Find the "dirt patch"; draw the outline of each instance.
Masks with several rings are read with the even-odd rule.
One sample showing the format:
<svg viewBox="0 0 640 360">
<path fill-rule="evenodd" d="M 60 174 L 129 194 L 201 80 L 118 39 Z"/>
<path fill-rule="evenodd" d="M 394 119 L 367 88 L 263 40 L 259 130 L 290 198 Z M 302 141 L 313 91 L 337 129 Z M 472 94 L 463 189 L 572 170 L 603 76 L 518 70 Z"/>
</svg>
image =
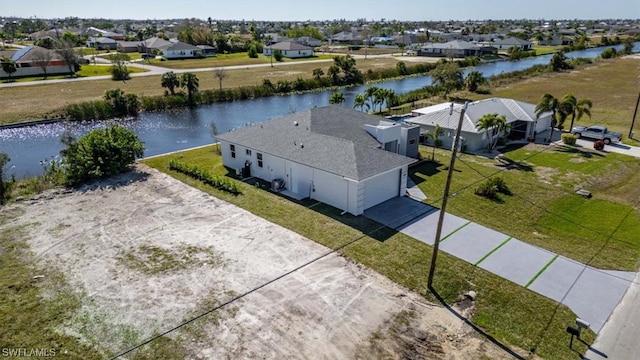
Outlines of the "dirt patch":
<svg viewBox="0 0 640 360">
<path fill-rule="evenodd" d="M 112 355 L 208 310 L 228 302 L 241 294 L 249 293 L 158 341 L 179 358 L 374 358 L 388 353 L 390 358 L 402 357 L 395 349 L 404 349 L 411 354 L 421 354 L 424 346 L 428 349 L 425 356 L 452 359 L 509 357 L 502 350 L 476 336 L 466 324 L 444 308 L 425 303 L 421 297 L 401 287 L 375 272 L 335 254 L 311 262 L 329 251 L 325 247 L 241 209 L 188 186 L 141 164 L 136 172 L 115 178 L 111 181 L 71 192 L 55 191 L 1 211 L 11 211 L 16 217 L 10 225 L 30 224 L 28 242 L 43 267 L 61 271 L 72 288 L 80 295 L 82 306 L 71 322 L 61 325 L 60 330 L 78 337 L 104 355 Z M 271 281 L 309 262 L 311 264 L 275 281 Z M 375 334 L 392 334 L 380 339 Z"/>
</svg>

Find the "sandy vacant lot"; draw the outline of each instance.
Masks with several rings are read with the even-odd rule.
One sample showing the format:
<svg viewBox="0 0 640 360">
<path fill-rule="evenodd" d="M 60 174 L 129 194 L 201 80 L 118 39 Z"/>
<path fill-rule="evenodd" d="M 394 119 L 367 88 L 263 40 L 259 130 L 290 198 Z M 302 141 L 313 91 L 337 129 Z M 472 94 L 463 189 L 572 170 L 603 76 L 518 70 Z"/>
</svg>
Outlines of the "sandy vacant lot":
<svg viewBox="0 0 640 360">
<path fill-rule="evenodd" d="M 94 345 L 103 356 L 111 356 L 153 335 L 175 326 L 185 320 L 258 287 L 328 252 L 327 248 L 140 164 L 136 172 L 118 177 L 109 182 L 71 192 L 58 190 L 3 210 L 20 215 L 2 228 L 28 224 L 28 241 L 42 267 L 63 272 L 68 284 L 82 296 L 82 306 L 71 322 L 61 325 L 60 329 Z M 508 358 L 507 354 L 478 336 L 466 325 L 445 308 L 424 302 L 421 298 L 374 272 L 336 254 L 331 254 L 269 284 L 170 334 L 175 351 L 190 359 L 231 358 L 369 359 L 374 358 L 443 358 L 447 359 Z"/>
</svg>

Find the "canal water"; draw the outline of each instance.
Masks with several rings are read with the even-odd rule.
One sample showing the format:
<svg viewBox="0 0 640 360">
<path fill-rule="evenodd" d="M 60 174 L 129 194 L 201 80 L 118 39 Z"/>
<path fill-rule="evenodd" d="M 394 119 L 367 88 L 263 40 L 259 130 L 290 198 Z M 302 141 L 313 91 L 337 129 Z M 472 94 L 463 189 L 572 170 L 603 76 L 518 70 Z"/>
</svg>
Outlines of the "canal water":
<svg viewBox="0 0 640 360">
<path fill-rule="evenodd" d="M 65 123 L 55 123 L 6 129 L 0 129 L 0 152 L 7 153 L 12 160 L 5 166 L 5 176 L 15 175 L 18 179 L 43 173 L 44 169 L 43 162 L 57 157 L 63 146 L 60 142 L 61 135 L 67 130 L 77 137 L 93 129 L 106 127 L 116 122 L 136 132 L 144 143 L 146 157 L 212 143 L 212 126 L 221 133 L 317 106 L 324 106 L 328 104 L 331 91 L 317 92 L 213 104 L 194 108 L 148 113 L 140 113 L 136 119 Z M 484 64 L 465 71 L 478 70 L 486 77 L 525 69 L 538 64 L 547 65 L 552 55 L 546 55 L 512 62 L 507 61 Z M 432 84 L 430 76 L 422 76 L 377 83 L 375 86 L 393 90 L 397 93 L 403 93 Z M 367 86 L 357 86 L 340 90 L 345 96 L 344 107 L 352 107 L 355 95 L 364 92 Z M 598 57 L 605 48 L 595 48 L 565 54 L 570 58 L 582 57 L 593 58 Z M 634 52 L 640 52 L 640 41 L 634 45 Z"/>
</svg>

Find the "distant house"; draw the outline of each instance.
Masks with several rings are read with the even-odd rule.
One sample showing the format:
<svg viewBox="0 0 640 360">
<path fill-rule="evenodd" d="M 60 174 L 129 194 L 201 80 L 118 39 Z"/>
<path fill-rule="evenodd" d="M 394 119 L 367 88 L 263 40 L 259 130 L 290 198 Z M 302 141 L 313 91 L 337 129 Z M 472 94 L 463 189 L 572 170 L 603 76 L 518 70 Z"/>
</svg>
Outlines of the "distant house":
<svg viewBox="0 0 640 360">
<path fill-rule="evenodd" d="M 281 52 L 284 57 L 291 58 L 300 58 L 309 57 L 313 56 L 314 52 L 313 48 L 296 43 L 296 42 L 289 41 L 287 42 L 282 42 L 267 46 L 263 47 L 263 55 L 267 56 L 271 56 L 277 49 Z"/>
<path fill-rule="evenodd" d="M 89 36 L 92 37 L 101 37 L 110 38 L 114 40 L 124 40 L 124 35 L 122 34 L 100 29 L 95 27 L 88 27 L 84 32 L 84 34 Z"/>
<path fill-rule="evenodd" d="M 162 38 L 156 37 L 152 37 L 143 41 L 138 44 L 138 52 L 145 53 L 150 53 L 155 50 L 160 53 L 160 48 L 171 44 L 171 42 Z"/>
<path fill-rule="evenodd" d="M 539 45 L 556 46 L 560 46 L 560 45 L 564 46 L 573 44 L 573 38 L 556 35 L 555 36 L 549 37 L 544 37 L 543 40 L 539 41 Z"/>
<path fill-rule="evenodd" d="M 521 140 L 547 131 L 550 127 L 552 113 L 548 112 L 536 119 L 535 112 L 535 105 L 517 100 L 501 98 L 492 98 L 469 103 L 464 116 L 461 136 L 463 137 L 466 150 L 471 152 L 480 150 L 487 147 L 489 141 L 486 130 L 479 130 L 476 126 L 479 119 L 488 114 L 496 114 L 505 116 L 507 122 L 510 126 L 508 137 L 513 140 Z M 451 148 L 454 135 L 458 124 L 460 111 L 463 105 L 454 103 L 452 110 L 450 102 L 441 104 L 411 111 L 414 116 L 404 121 L 408 123 L 421 126 L 422 132 L 434 131 L 436 124 L 440 126 L 442 132 L 440 138 L 443 147 Z M 501 136 L 506 134 L 494 134 L 494 138 Z"/>
<path fill-rule="evenodd" d="M 138 52 L 140 41 L 117 41 L 117 49 L 119 52 L 128 53 Z"/>
<path fill-rule="evenodd" d="M 363 38 L 359 33 L 355 32 L 341 32 L 333 35 L 330 39 L 331 43 L 347 44 L 352 45 L 361 45 L 364 43 Z"/>
<path fill-rule="evenodd" d="M 310 109 L 217 136 L 221 144 L 223 164 L 245 177 L 253 176 L 271 183 L 272 188 L 296 199 L 311 198 L 358 216 L 369 208 L 394 197 L 405 195 L 408 167 L 415 159 L 401 154 L 413 153 L 417 155 L 419 134 L 419 128 L 384 120 L 376 116 L 339 106 L 328 106 Z"/>
<path fill-rule="evenodd" d="M 216 50 L 214 47 L 207 45 L 197 45 L 195 46 L 202 50 L 202 55 L 206 57 L 215 57 L 216 55 Z"/>
<path fill-rule="evenodd" d="M 46 69 L 47 75 L 62 74 L 69 74 L 69 67 L 59 54 L 52 50 L 37 46 L 28 46 L 16 51 L 0 51 L 0 57 L 6 57 L 14 61 L 16 68 L 16 72 L 10 75 L 13 77 L 23 77 L 44 75 L 43 65 Z M 4 79 L 9 78 L 9 74 L 5 73 L 0 67 L 0 78 Z M 47 56 L 40 56 L 40 53 L 47 53 Z"/>
<path fill-rule="evenodd" d="M 531 42 L 513 37 L 503 39 L 497 39 L 491 44 L 499 50 L 507 50 L 513 47 L 515 47 L 522 51 L 527 51 L 532 49 L 533 45 Z"/>
<path fill-rule="evenodd" d="M 86 42 L 86 46 L 100 50 L 108 49 L 111 50 L 117 50 L 117 41 L 113 39 L 105 37 L 89 37 Z"/>
<path fill-rule="evenodd" d="M 419 56 L 447 57 L 456 58 L 463 58 L 469 56 L 479 56 L 482 54 L 480 46 L 460 40 L 454 40 L 444 43 L 433 43 L 425 45 L 417 52 Z"/>
<path fill-rule="evenodd" d="M 193 58 L 198 57 L 203 57 L 203 51 L 202 49 L 190 44 L 178 41 L 176 42 L 171 42 L 167 45 L 162 46 L 158 48 L 158 49 L 162 56 L 168 59 Z"/>
<path fill-rule="evenodd" d="M 299 44 L 311 47 L 317 47 L 321 45 L 322 41 L 312 37 L 304 36 L 305 37 L 300 37 L 296 39 L 295 38 L 295 42 L 299 43 Z"/>
</svg>

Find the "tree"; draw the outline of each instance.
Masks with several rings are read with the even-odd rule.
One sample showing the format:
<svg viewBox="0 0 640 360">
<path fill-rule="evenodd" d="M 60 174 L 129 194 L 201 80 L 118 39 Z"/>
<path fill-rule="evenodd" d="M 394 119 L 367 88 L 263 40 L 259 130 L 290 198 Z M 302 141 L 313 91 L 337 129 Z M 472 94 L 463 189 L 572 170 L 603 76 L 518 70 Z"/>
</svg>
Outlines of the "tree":
<svg viewBox="0 0 640 360">
<path fill-rule="evenodd" d="M 368 112 L 370 108 L 369 104 L 366 101 L 365 97 L 361 94 L 356 94 L 355 98 L 354 99 L 354 109 L 358 109 L 362 111 Z"/>
<path fill-rule="evenodd" d="M 117 88 L 116 89 L 112 89 L 105 91 L 104 99 L 112 108 L 115 116 L 127 114 L 127 106 L 124 92 L 121 89 Z"/>
<path fill-rule="evenodd" d="M 6 189 L 7 191 L 4 179 L 4 173 L 3 169 L 6 164 L 10 161 L 10 159 L 8 155 L 4 153 L 0 153 L 0 204 L 4 204 Z"/>
<path fill-rule="evenodd" d="M 2 69 L 9 77 L 9 81 L 13 81 L 12 78 L 12 74 L 16 72 L 17 68 L 15 62 L 9 58 L 5 57 L 0 58 Z"/>
<path fill-rule="evenodd" d="M 444 89 L 444 93 L 445 97 L 452 91 L 458 90 L 462 88 L 464 83 L 463 79 L 463 75 L 462 71 L 457 63 L 451 62 L 446 62 L 438 65 L 435 69 L 431 71 L 431 75 L 433 83 L 440 86 Z"/>
<path fill-rule="evenodd" d="M 550 131 L 550 135 L 549 139 L 552 140 L 553 136 L 554 129 L 557 124 L 557 118 L 556 114 L 558 110 L 560 104 L 559 100 L 550 94 L 546 92 L 542 97 L 540 103 L 536 104 L 535 112 L 536 118 L 539 118 L 543 113 L 548 112 L 552 112 L 552 117 Z"/>
<path fill-rule="evenodd" d="M 396 71 L 397 71 L 399 75 L 406 75 L 407 73 L 407 68 L 405 63 L 401 61 L 396 64 Z"/>
<path fill-rule="evenodd" d="M 379 88 L 375 86 L 370 86 L 365 89 L 365 93 L 364 96 L 369 106 L 368 106 L 371 110 L 375 111 L 375 104 L 376 106 L 375 99 L 375 95 Z"/>
<path fill-rule="evenodd" d="M 479 86 L 482 85 L 487 84 L 487 80 L 480 71 L 472 71 L 467 74 L 467 75 L 464 80 L 465 86 L 466 87 L 468 91 L 475 92 L 477 91 Z"/>
<path fill-rule="evenodd" d="M 225 68 L 222 67 L 214 69 L 214 74 L 217 79 L 218 79 L 219 83 L 219 90 L 222 91 L 222 83 L 223 79 L 227 77 L 227 75 L 225 71 Z"/>
<path fill-rule="evenodd" d="M 44 74 L 44 79 L 48 78 L 47 77 L 47 71 L 50 64 L 53 59 L 53 54 L 49 50 L 43 49 L 37 49 L 34 51 L 33 60 L 35 65 L 41 68 Z"/>
<path fill-rule="evenodd" d="M 552 71 L 557 72 L 561 71 L 562 70 L 569 69 L 572 67 L 565 61 L 567 60 L 565 55 L 563 51 L 560 51 L 555 53 L 552 57 L 550 61 L 550 65 L 552 69 Z"/>
<path fill-rule="evenodd" d="M 117 81 L 121 81 L 125 82 L 125 81 L 130 79 L 130 74 L 128 69 L 125 64 L 125 60 L 128 59 L 128 55 L 124 55 L 117 52 L 112 58 L 113 65 L 111 67 L 112 80 Z"/>
<path fill-rule="evenodd" d="M 573 128 L 575 119 L 579 121 L 584 115 L 591 117 L 590 109 L 592 108 L 593 104 L 590 99 L 582 99 L 578 100 L 573 94 L 566 94 L 563 98 L 558 107 L 559 112 L 563 114 L 563 120 L 569 115 L 571 115 L 571 122 L 569 130 Z M 562 125 L 562 122 L 559 122 L 559 125 Z"/>
<path fill-rule="evenodd" d="M 196 75 L 192 73 L 187 72 L 182 74 L 180 81 L 181 86 L 187 90 L 189 104 L 193 104 L 193 94 L 197 92 L 199 85 L 199 81 Z"/>
<path fill-rule="evenodd" d="M 634 44 L 633 43 L 633 39 L 629 37 L 630 38 L 626 38 L 623 42 L 624 46 L 623 50 L 621 50 L 622 53 L 626 55 L 629 55 L 633 53 L 633 48 Z"/>
<path fill-rule="evenodd" d="M 171 71 L 163 74 L 161 78 L 161 86 L 166 89 L 164 94 L 167 94 L 167 90 L 169 95 L 175 95 L 175 88 L 179 87 L 180 85 L 180 81 L 177 76 L 173 71 Z"/>
<path fill-rule="evenodd" d="M 38 39 L 35 43 L 35 45 L 38 46 L 48 49 L 54 49 L 55 44 L 54 39 L 48 36 Z"/>
<path fill-rule="evenodd" d="M 324 74 L 322 68 L 315 68 L 312 73 L 313 77 L 317 80 L 319 80 Z"/>
<path fill-rule="evenodd" d="M 248 51 L 248 56 L 251 58 L 258 58 L 258 54 L 257 49 L 255 45 L 251 45 Z"/>
<path fill-rule="evenodd" d="M 486 114 L 480 118 L 476 124 L 476 128 L 479 130 L 485 130 L 487 133 L 488 141 L 488 145 L 487 149 L 489 153 L 494 149 L 497 144 L 497 136 L 495 142 L 493 138 L 497 135 L 506 130 L 507 126 L 506 119 L 504 115 L 500 115 L 493 113 L 495 114 Z"/>
<path fill-rule="evenodd" d="M 65 184 L 75 186 L 88 182 L 112 176 L 127 171 L 137 158 L 143 157 L 144 149 L 143 144 L 134 132 L 119 125 L 113 125 L 105 129 L 95 129 L 77 140 L 72 137 L 66 138 L 63 143 L 67 146 L 61 152 L 65 169 Z"/>
<path fill-rule="evenodd" d="M 427 137 L 433 141 L 432 150 L 432 156 L 431 160 L 434 161 L 435 159 L 435 150 L 438 144 L 438 140 L 441 132 L 441 128 L 439 124 L 436 124 L 435 128 L 431 131 L 426 132 Z"/>
<path fill-rule="evenodd" d="M 279 50 L 274 50 L 273 55 L 274 59 L 278 62 L 279 62 L 283 61 L 284 57 L 283 53 Z"/>
<path fill-rule="evenodd" d="M 329 104 L 335 104 L 339 105 L 343 103 L 345 100 L 343 93 L 339 92 L 334 92 L 336 93 L 332 93 L 329 98 Z"/>
<path fill-rule="evenodd" d="M 57 39 L 54 43 L 54 47 L 56 52 L 60 55 L 69 68 L 70 76 L 75 76 L 75 74 L 79 69 L 79 65 L 78 60 L 73 48 L 73 43 L 68 40 L 62 39 Z"/>
</svg>

